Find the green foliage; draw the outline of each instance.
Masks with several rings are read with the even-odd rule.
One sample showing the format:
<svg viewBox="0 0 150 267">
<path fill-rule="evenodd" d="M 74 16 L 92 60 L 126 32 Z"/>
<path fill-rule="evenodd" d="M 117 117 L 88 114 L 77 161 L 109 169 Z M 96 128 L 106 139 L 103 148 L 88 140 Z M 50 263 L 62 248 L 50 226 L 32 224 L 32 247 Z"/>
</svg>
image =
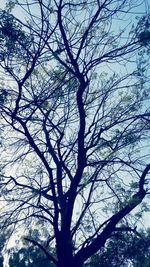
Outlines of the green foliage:
<svg viewBox="0 0 150 267">
<path fill-rule="evenodd" d="M 149 44 L 150 42 L 150 31 L 148 30 L 146 30 L 142 32 L 139 34 L 139 40 L 141 44 L 145 46 Z"/>
<path fill-rule="evenodd" d="M 16 240 L 16 246 L 9 250 L 9 267 L 17 267 L 15 266 L 22 267 L 43 267 L 41 266 L 47 267 L 51 267 L 55 266 L 49 261 L 44 253 L 38 246 L 34 245 L 27 240 L 26 238 L 30 238 L 42 244 L 42 241 L 39 239 L 43 239 L 43 245 L 48 251 L 48 246 L 46 240 L 47 235 L 48 237 L 48 232 L 46 226 L 45 226 L 42 221 L 41 223 L 37 223 L 33 228 L 29 230 L 27 235 L 23 236 L 22 235 L 22 239 Z"/>
<path fill-rule="evenodd" d="M 146 47 L 150 45 L 150 15 L 146 16 L 144 16 L 139 20 L 137 28 L 137 35 L 138 39 L 141 44 L 141 45 Z"/>
<path fill-rule="evenodd" d="M 3 263 L 4 257 L 3 259 L 4 254 L 4 250 L 3 252 L 5 245 L 5 244 L 7 240 L 8 236 L 8 232 L 7 232 L 3 230 L 3 232 L 1 232 L 0 237 L 0 267 L 3 267 Z"/>
<path fill-rule="evenodd" d="M 17 0 L 7 0 L 6 5 L 6 10 L 9 12 L 11 12 L 15 6 L 15 5 L 17 2 Z"/>
<path fill-rule="evenodd" d="M 33 39 L 24 32 L 22 26 L 18 23 L 17 22 L 13 15 L 9 14 L 8 12 L 0 10 L 0 61 L 3 61 L 7 59 L 12 60 L 13 57 L 18 58 L 18 57 L 21 59 L 27 56 L 29 56 L 28 51 L 32 43 Z"/>
<path fill-rule="evenodd" d="M 102 251 L 96 254 L 92 257 L 90 262 L 89 267 L 125 267 L 129 266 L 129 262 L 133 267 L 147 267 L 149 266 L 150 254 L 150 232 L 149 229 L 146 233 L 140 232 L 140 236 L 134 233 L 128 232 L 129 233 L 122 232 L 117 234 L 108 241 L 106 245 L 102 250 Z"/>
<path fill-rule="evenodd" d="M 55 266 L 51 263 L 49 261 L 46 257 L 41 251 L 39 248 L 30 246 L 25 246 L 27 247 L 23 247 L 17 250 L 13 250 L 13 248 L 10 253 L 9 263 L 9 267 L 43 267 L 41 266 L 47 267 L 51 267 Z"/>
<path fill-rule="evenodd" d="M 0 104 L 4 104 L 4 102 L 6 102 L 8 94 L 7 90 L 5 89 L 1 89 L 0 92 Z"/>
</svg>

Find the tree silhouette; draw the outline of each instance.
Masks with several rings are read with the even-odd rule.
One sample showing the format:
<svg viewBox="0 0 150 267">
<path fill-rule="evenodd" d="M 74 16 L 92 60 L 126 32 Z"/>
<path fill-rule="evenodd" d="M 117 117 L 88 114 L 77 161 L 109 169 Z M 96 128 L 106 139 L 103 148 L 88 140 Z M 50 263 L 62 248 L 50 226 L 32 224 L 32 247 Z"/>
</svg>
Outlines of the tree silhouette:
<svg viewBox="0 0 150 267">
<path fill-rule="evenodd" d="M 149 125 L 150 121 L 148 79 L 147 71 L 149 63 L 148 59 L 149 39 L 149 14 L 145 14 L 135 22 L 136 10 L 140 1 L 127 0 L 103 0 L 83 1 L 77 0 L 69 1 L 61 0 L 57 1 L 40 0 L 8 1 L 6 10 L 0 10 L 0 49 L 1 83 L 0 102 L 1 124 L 1 198 L 3 205 L 1 209 L 1 227 L 6 228 L 10 226 L 16 228 L 25 223 L 26 227 L 32 227 L 33 222 L 42 222 L 48 230 L 47 240 L 44 244 L 33 236 L 29 236 L 26 240 L 34 246 L 40 248 L 50 262 L 59 267 L 70 266 L 81 266 L 95 253 L 103 248 L 107 240 L 122 230 L 121 225 L 131 228 L 135 209 L 148 196 L 148 177 L 150 166 L 148 151 Z"/>
</svg>

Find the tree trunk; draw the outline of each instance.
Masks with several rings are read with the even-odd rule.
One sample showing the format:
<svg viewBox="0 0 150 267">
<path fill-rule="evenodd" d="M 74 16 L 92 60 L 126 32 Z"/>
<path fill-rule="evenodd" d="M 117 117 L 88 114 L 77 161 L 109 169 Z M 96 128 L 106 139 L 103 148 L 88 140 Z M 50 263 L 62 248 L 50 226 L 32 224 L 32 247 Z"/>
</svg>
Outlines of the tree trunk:
<svg viewBox="0 0 150 267">
<path fill-rule="evenodd" d="M 65 239 L 67 238 L 63 238 L 59 240 L 61 242 L 57 243 L 57 251 L 58 263 L 58 267 L 82 267 L 82 265 L 76 263 L 78 262 L 75 262 L 75 259 L 73 255 L 73 247 L 71 243 L 67 240 Z"/>
<path fill-rule="evenodd" d="M 66 267 L 68 266 L 73 267 L 73 263 L 72 248 L 70 243 L 69 245 L 69 241 L 67 241 L 65 237 L 61 237 L 58 241 L 57 245 L 57 249 L 58 263 L 58 267 Z"/>
</svg>

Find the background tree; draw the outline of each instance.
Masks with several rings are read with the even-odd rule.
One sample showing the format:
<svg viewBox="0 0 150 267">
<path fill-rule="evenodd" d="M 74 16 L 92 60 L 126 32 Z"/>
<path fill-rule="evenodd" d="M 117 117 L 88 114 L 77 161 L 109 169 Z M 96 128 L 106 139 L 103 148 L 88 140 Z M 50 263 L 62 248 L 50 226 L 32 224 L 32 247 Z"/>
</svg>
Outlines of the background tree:
<svg viewBox="0 0 150 267">
<path fill-rule="evenodd" d="M 4 257 L 5 253 L 7 250 L 7 243 L 10 236 L 10 229 L 6 231 L 2 231 L 0 235 L 0 267 L 3 267 L 4 265 Z"/>
<path fill-rule="evenodd" d="M 131 233 L 123 232 L 118 233 L 118 237 L 117 235 L 111 238 L 108 242 L 105 248 L 103 248 L 101 252 L 92 256 L 89 266 L 92 267 L 100 266 L 101 267 L 107 267 L 111 266 L 118 267 L 126 267 L 132 265 L 130 266 L 137 267 L 147 267 L 149 266 L 150 256 L 150 234 L 148 229 L 147 233 L 140 232 L 140 234 Z"/>
<path fill-rule="evenodd" d="M 2 235 L 1 233 L 0 240 L 0 267 L 3 267 L 3 251 L 4 247 L 7 237 L 4 233 Z"/>
<path fill-rule="evenodd" d="M 45 228 L 43 224 L 41 232 L 38 228 L 39 228 L 39 224 L 38 224 L 35 226 L 27 233 L 21 237 L 16 235 L 16 239 L 12 247 L 12 244 L 9 244 L 9 249 L 7 249 L 7 241 L 10 233 L 1 233 L 0 238 L 0 267 L 6 266 L 4 263 L 6 264 L 6 259 L 8 263 L 8 265 L 7 266 L 12 267 L 18 267 L 16 266 L 23 267 L 32 267 L 30 266 L 37 267 L 43 266 L 48 267 L 54 267 L 54 264 L 50 263 L 50 262 L 40 248 L 36 246 L 32 246 L 32 244 L 27 242 L 26 239 L 27 237 L 32 235 L 35 239 L 35 240 L 39 240 L 42 239 L 44 244 L 47 230 Z"/>
<path fill-rule="evenodd" d="M 37 246 L 30 245 L 28 244 L 24 245 L 19 248 L 11 249 L 9 253 L 9 267 L 39 267 L 43 266 L 48 267 L 54 267 L 54 264 L 50 262 L 48 258 L 45 255 Z"/>
<path fill-rule="evenodd" d="M 120 232 L 116 235 L 111 237 L 108 241 L 105 246 L 102 250 L 91 257 L 84 266 L 88 267 L 126 267 L 130 266 L 137 267 L 148 267 L 150 258 L 150 233 L 149 229 L 146 231 L 141 230 L 138 232 L 135 231 L 131 232 Z M 41 266 L 52 267 L 55 265 L 50 264 L 48 260 L 38 247 L 34 247 L 27 242 L 23 241 L 16 246 L 16 247 L 11 249 L 9 253 L 9 267 L 17 266 L 21 267 L 22 266 Z M 33 236 L 39 239 L 39 233 L 38 228 L 32 234 Z"/>
<path fill-rule="evenodd" d="M 93 254 L 102 249 L 106 242 L 119 231 L 124 230 L 119 226 L 123 224 L 129 229 L 138 221 L 133 218 L 135 208 L 140 204 L 139 209 L 143 207 L 141 203 L 149 193 L 148 184 L 148 177 L 150 166 L 148 146 L 150 114 L 149 109 L 148 67 L 149 33 L 150 17 L 148 13 L 143 14 L 135 24 L 134 14 L 144 8 L 140 1 L 124 0 L 63 1 L 31 0 L 8 1 L 6 9 L 0 11 L 0 52 L 1 82 L 0 101 L 1 123 L 1 198 L 3 205 L 1 212 L 1 227 L 6 228 L 11 225 L 15 230 L 24 223 L 28 227 L 32 227 L 33 221 L 38 222 L 42 221 L 48 230 L 47 240 L 45 244 L 31 236 L 26 239 L 42 250 L 50 262 L 59 267 L 70 266 L 82 266 Z M 54 248 L 56 252 L 54 257 Z"/>
</svg>

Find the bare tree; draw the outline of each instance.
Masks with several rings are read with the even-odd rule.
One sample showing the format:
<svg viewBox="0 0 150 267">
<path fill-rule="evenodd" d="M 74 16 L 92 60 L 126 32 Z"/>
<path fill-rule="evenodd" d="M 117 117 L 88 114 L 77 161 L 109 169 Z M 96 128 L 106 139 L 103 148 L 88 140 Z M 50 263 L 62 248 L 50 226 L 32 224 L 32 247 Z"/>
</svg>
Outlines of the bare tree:
<svg viewBox="0 0 150 267">
<path fill-rule="evenodd" d="M 149 193 L 148 188 L 148 175 L 150 168 L 150 164 L 148 152 L 148 135 L 150 119 L 148 81 L 147 77 L 149 40 L 150 34 L 149 28 L 150 20 L 148 13 L 142 14 L 145 5 L 141 1 L 123 0 L 92 0 L 86 1 L 76 0 L 70 1 L 58 0 L 19 0 L 9 2 L 5 10 L 0 11 L 1 20 L 0 25 L 0 53 L 1 75 L 0 107 L 1 117 L 1 223 L 2 227 L 17 226 L 24 222 L 31 227 L 33 221 L 44 222 L 48 230 L 48 235 L 45 243 L 31 237 L 26 239 L 33 244 L 41 248 L 49 259 L 58 267 L 71 266 L 81 267 L 86 260 L 103 247 L 108 239 L 118 231 L 123 230 L 121 224 L 125 225 L 125 229 L 130 229 L 133 221 L 134 208 L 138 206 Z M 56 248 L 56 258 L 51 252 L 50 247 Z M 135 16 L 139 9 L 141 13 L 136 23 Z"/>
</svg>

